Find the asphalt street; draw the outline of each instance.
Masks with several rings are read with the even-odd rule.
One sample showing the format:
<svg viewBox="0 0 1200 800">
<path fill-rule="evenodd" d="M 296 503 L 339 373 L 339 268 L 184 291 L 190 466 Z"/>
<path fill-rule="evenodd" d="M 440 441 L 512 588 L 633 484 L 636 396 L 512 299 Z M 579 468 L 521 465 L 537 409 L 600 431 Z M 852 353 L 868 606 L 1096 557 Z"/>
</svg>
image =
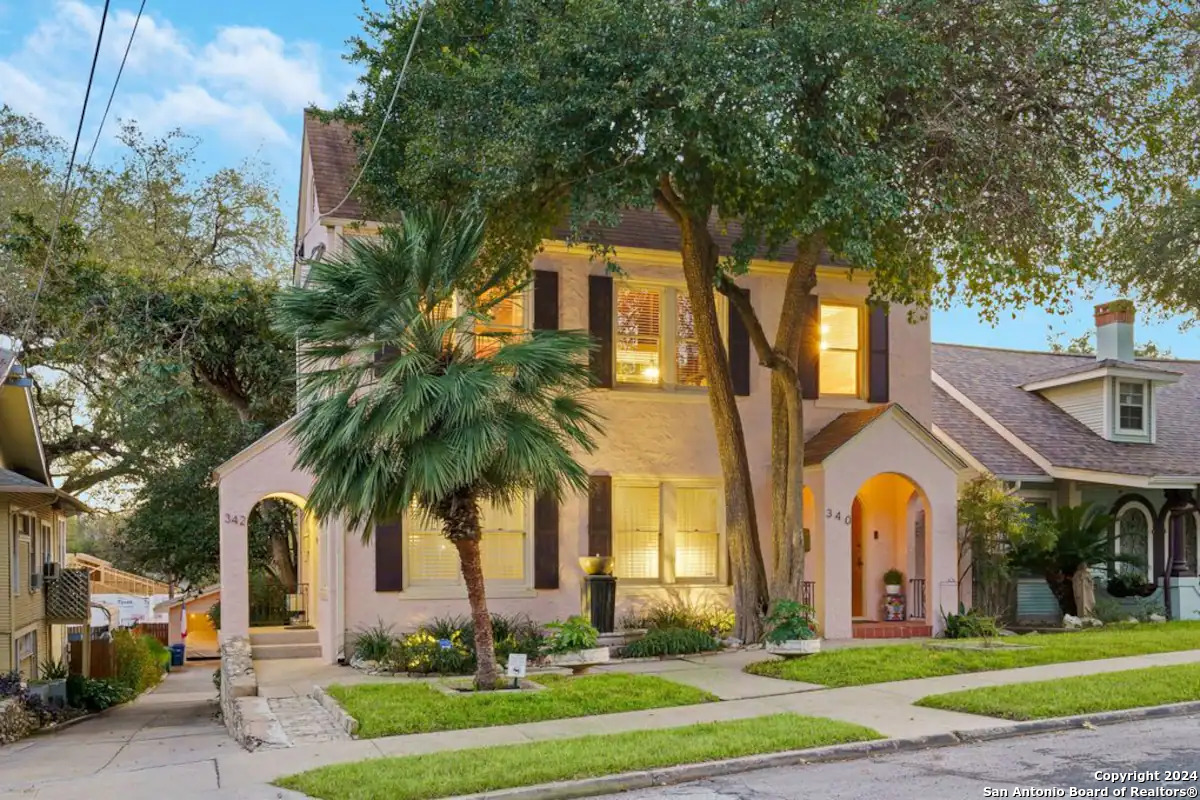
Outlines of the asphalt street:
<svg viewBox="0 0 1200 800">
<path fill-rule="evenodd" d="M 614 800 L 648 800 L 655 797 L 676 800 L 860 800 L 951 800 L 1001 797 L 1197 797 L 1200 781 L 1195 776 L 1200 767 L 1200 715 L 1131 723 L 892 755 L 865 760 L 764 770 L 699 782 L 608 796 Z M 1169 780 L 1171 771 L 1188 773 L 1180 780 Z M 1147 776 L 1128 776 L 1120 773 L 1152 773 Z M 1097 773 L 1118 773 L 1097 779 Z M 1037 790 L 1029 795 L 1017 790 Z"/>
</svg>

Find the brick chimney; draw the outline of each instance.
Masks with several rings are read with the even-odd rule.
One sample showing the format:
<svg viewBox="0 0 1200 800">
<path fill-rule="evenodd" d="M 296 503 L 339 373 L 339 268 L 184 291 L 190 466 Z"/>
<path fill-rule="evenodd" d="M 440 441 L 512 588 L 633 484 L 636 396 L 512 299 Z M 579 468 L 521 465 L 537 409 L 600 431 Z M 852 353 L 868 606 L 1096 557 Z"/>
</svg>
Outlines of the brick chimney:
<svg viewBox="0 0 1200 800">
<path fill-rule="evenodd" d="M 1095 320 L 1097 337 L 1096 352 L 1097 360 L 1113 359 L 1130 362 L 1134 361 L 1134 328 L 1135 308 L 1132 301 L 1121 299 L 1095 305 Z"/>
</svg>

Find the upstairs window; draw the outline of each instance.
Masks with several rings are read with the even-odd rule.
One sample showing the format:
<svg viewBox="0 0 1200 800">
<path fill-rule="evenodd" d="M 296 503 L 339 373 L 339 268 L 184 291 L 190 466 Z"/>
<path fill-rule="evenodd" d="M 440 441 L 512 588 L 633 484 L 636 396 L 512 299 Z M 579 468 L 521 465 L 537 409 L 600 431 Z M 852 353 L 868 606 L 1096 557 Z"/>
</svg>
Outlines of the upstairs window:
<svg viewBox="0 0 1200 800">
<path fill-rule="evenodd" d="M 857 397 L 861 394 L 862 350 L 862 319 L 861 310 L 858 306 L 821 303 L 820 309 L 820 350 L 819 385 L 821 394 Z"/>
<path fill-rule="evenodd" d="M 1146 409 L 1147 403 L 1146 384 L 1142 382 L 1118 381 L 1117 400 L 1118 411 L 1117 415 L 1118 427 L 1118 432 L 1142 433 L 1146 432 Z"/>
<path fill-rule="evenodd" d="M 525 292 L 518 292 L 505 298 L 489 308 L 487 312 L 489 318 L 478 320 L 474 326 L 476 354 L 482 357 L 493 355 L 507 336 L 515 337 L 525 331 Z M 501 290 L 493 290 L 492 295 L 498 294 Z M 482 299 L 489 301 L 489 297 L 485 295 Z"/>
<path fill-rule="evenodd" d="M 621 385 L 706 387 L 692 307 L 684 289 L 670 286 L 625 285 L 615 288 L 615 318 L 616 383 Z M 718 320 L 720 315 L 721 299 L 718 297 Z"/>
</svg>

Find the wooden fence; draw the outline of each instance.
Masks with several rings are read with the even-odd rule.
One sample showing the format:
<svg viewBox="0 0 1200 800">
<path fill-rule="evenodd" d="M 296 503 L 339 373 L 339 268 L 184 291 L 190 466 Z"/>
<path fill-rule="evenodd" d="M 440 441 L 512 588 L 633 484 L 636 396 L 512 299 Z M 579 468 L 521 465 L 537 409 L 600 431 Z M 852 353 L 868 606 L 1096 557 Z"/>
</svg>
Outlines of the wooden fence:
<svg viewBox="0 0 1200 800">
<path fill-rule="evenodd" d="M 89 641 L 78 639 L 70 640 L 70 673 L 85 675 L 92 678 L 111 678 L 115 673 L 115 650 L 111 638 L 101 638 L 105 632 L 95 631 Z"/>
<path fill-rule="evenodd" d="M 164 646 L 169 646 L 169 623 L 140 623 L 133 628 L 133 634 L 138 637 L 146 635 L 152 636 L 156 639 Z"/>
</svg>

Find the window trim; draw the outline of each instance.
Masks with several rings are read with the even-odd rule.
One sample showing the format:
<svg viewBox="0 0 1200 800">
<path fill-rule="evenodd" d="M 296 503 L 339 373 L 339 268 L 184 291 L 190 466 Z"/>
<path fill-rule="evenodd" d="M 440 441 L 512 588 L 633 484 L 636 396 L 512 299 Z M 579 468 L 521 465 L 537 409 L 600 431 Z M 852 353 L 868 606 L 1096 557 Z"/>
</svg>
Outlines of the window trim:
<svg viewBox="0 0 1200 800">
<path fill-rule="evenodd" d="M 728 580 L 728 543 L 721 478 L 687 477 L 668 477 L 627 475 L 612 477 L 612 502 L 614 506 L 613 543 L 615 554 L 617 533 L 615 508 L 619 491 L 623 489 L 657 487 L 659 492 L 659 575 L 657 579 L 619 578 L 621 588 L 688 587 L 703 587 L 724 586 Z M 677 525 L 675 489 L 680 487 L 712 489 L 716 492 L 718 537 L 717 552 L 717 574 L 714 578 L 692 577 L 678 578 L 676 567 L 676 543 Z M 670 524 L 668 524 L 668 507 L 671 511 Z M 666 490 L 667 486 L 671 487 L 669 499 Z"/>
<path fill-rule="evenodd" d="M 613 282 L 613 294 L 611 326 L 613 347 L 613 390 L 637 392 L 670 392 L 703 393 L 708 391 L 708 385 L 698 386 L 684 385 L 677 383 L 678 296 L 687 296 L 686 284 L 676 281 L 615 278 Z M 617 327 L 617 322 L 620 294 L 624 290 L 658 292 L 660 296 L 659 309 L 659 323 L 660 331 L 658 353 L 660 374 L 658 384 L 621 381 L 617 367 L 620 336 Z M 719 334 L 723 345 L 728 349 L 728 311 L 726 298 L 714 291 L 714 300 Z"/>
<path fill-rule="evenodd" d="M 818 342 L 821 337 L 822 311 L 825 306 L 857 309 L 858 322 L 856 358 L 856 390 L 853 394 L 828 392 L 819 378 L 821 369 L 820 359 L 817 367 L 818 377 L 819 399 L 843 400 L 852 399 L 862 399 L 866 396 L 865 388 L 867 383 L 869 322 L 866 303 L 858 301 L 833 298 L 827 299 L 822 296 L 817 299 L 818 319 Z M 844 348 L 835 348 L 833 352 L 851 352 Z M 819 352 L 822 356 L 828 349 L 820 348 Z"/>
<path fill-rule="evenodd" d="M 1122 537 L 1121 528 L 1121 519 L 1130 509 L 1135 509 L 1141 512 L 1146 522 L 1146 548 L 1147 562 L 1142 569 L 1142 573 L 1147 580 L 1154 582 L 1154 571 L 1153 567 L 1154 555 L 1154 513 L 1146 505 L 1139 501 L 1133 500 L 1121 506 L 1113 520 L 1114 529 L 1113 534 L 1114 554 L 1120 554 Z M 1127 569 L 1133 569 L 1126 565 Z"/>
<path fill-rule="evenodd" d="M 428 599 L 466 596 L 466 588 L 459 571 L 456 582 L 413 582 L 411 571 L 414 559 L 411 555 L 409 537 L 413 531 L 424 532 L 424 526 L 413 526 L 414 515 L 410 512 L 405 514 L 402 524 L 402 597 Z M 523 563 L 524 578 L 520 581 L 508 580 L 485 580 L 485 590 L 489 598 L 534 595 L 534 495 L 527 492 L 523 517 L 524 530 Z"/>
<path fill-rule="evenodd" d="M 1131 380 L 1116 378 L 1114 382 L 1114 431 L 1120 435 L 1126 435 L 1147 436 L 1150 431 L 1150 388 L 1147 381 Z M 1142 425 L 1138 428 L 1128 428 L 1123 426 L 1121 420 L 1121 411 L 1123 407 L 1140 408 L 1142 415 Z M 1122 405 L 1121 398 L 1123 385 L 1140 386 L 1142 402 L 1140 406 Z"/>
</svg>

